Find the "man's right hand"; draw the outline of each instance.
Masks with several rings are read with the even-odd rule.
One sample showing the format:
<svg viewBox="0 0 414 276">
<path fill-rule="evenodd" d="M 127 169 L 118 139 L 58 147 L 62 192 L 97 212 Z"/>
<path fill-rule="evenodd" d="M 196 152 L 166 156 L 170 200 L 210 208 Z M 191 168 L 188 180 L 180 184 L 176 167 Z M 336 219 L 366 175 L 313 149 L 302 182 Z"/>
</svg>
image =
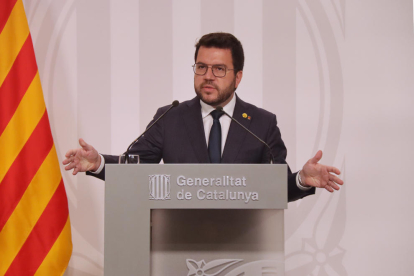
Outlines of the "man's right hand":
<svg viewBox="0 0 414 276">
<path fill-rule="evenodd" d="M 99 168 L 101 162 L 101 158 L 97 151 L 92 146 L 88 144 L 80 137 L 79 142 L 81 148 L 69 150 L 65 155 L 66 159 L 62 163 L 66 165 L 65 170 L 69 170 L 73 169 L 72 175 L 76 175 L 78 172 L 95 171 Z"/>
</svg>

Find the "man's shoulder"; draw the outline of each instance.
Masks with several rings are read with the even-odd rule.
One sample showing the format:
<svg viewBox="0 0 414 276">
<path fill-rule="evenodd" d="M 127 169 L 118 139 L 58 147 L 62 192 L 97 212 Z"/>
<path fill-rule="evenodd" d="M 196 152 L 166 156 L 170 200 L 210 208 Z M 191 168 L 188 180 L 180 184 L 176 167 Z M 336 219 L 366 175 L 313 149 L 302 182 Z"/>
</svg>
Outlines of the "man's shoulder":
<svg viewBox="0 0 414 276">
<path fill-rule="evenodd" d="M 236 105 L 239 105 L 241 108 L 242 109 L 246 110 L 246 114 L 250 116 L 254 116 L 252 115 L 258 116 L 263 119 L 265 118 L 268 119 L 273 119 L 275 116 L 275 114 L 262 108 L 261 108 L 249 103 L 242 100 L 238 97 L 237 96 Z"/>
<path fill-rule="evenodd" d="M 193 99 L 181 102 L 178 106 L 174 107 L 171 111 L 175 110 L 179 110 L 183 108 L 190 107 L 198 103 L 199 105 L 199 100 L 197 97 L 193 98 Z M 164 112 L 172 106 L 172 104 L 168 104 L 168 105 L 163 106 L 159 108 L 157 113 L 162 113 Z"/>
</svg>

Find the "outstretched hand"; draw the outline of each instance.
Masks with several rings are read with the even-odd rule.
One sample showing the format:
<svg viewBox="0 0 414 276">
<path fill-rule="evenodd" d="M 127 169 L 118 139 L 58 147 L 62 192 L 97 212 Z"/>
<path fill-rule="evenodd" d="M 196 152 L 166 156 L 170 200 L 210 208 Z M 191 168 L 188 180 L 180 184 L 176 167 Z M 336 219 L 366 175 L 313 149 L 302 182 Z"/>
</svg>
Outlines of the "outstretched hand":
<svg viewBox="0 0 414 276">
<path fill-rule="evenodd" d="M 319 150 L 314 157 L 309 160 L 303 167 L 303 168 L 300 172 L 301 179 L 304 186 L 310 186 L 320 188 L 324 188 L 332 193 L 334 190 L 338 190 L 340 189 L 338 185 L 343 185 L 343 182 L 339 177 L 335 176 L 341 174 L 340 170 L 332 166 L 328 166 L 324 165 L 318 163 L 322 157 L 322 152 L 323 151 Z"/>
<path fill-rule="evenodd" d="M 79 172 L 92 171 L 96 171 L 99 167 L 101 162 L 101 158 L 97 151 L 92 146 L 88 144 L 80 137 L 79 142 L 81 148 L 69 150 L 65 155 L 66 159 L 62 163 L 66 165 L 65 170 L 73 170 L 72 174 L 75 175 Z"/>
</svg>

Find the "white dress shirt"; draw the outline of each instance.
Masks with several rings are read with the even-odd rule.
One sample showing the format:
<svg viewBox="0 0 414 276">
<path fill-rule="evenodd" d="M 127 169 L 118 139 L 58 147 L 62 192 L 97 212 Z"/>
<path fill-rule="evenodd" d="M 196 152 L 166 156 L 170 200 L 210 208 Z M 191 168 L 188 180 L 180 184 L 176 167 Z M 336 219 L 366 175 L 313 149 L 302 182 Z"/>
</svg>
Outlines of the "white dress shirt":
<svg viewBox="0 0 414 276">
<path fill-rule="evenodd" d="M 201 107 L 201 111 L 203 122 L 206 142 L 207 146 L 209 142 L 210 131 L 213 124 L 213 118 L 210 114 L 215 108 L 207 104 L 200 100 Z M 221 143 L 222 143 L 221 148 L 221 154 L 223 154 L 223 151 L 231 123 L 231 119 L 226 115 L 222 115 L 219 119 L 221 127 L 221 132 L 222 136 Z M 236 102 L 236 98 L 234 95 L 229 103 L 223 107 L 224 111 L 232 117 L 234 112 Z"/>
</svg>

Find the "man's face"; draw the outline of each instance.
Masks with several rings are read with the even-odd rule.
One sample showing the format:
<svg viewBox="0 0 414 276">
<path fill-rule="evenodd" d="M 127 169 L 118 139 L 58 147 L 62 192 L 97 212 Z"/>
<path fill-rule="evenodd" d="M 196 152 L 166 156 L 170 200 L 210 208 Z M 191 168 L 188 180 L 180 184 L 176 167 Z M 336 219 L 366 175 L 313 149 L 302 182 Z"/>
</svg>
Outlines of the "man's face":
<svg viewBox="0 0 414 276">
<path fill-rule="evenodd" d="M 232 99 L 235 90 L 238 86 L 242 77 L 242 71 L 240 71 L 235 75 L 234 70 L 228 70 L 225 77 L 220 78 L 213 75 L 211 67 L 209 68 L 206 74 L 202 76 L 194 74 L 194 84 L 195 92 L 202 101 L 214 107 L 219 106 L 224 106 Z M 202 63 L 209 66 L 216 65 L 224 65 L 229 69 L 233 69 L 232 57 L 230 49 L 208 48 L 201 46 L 198 52 L 196 63 Z"/>
</svg>

